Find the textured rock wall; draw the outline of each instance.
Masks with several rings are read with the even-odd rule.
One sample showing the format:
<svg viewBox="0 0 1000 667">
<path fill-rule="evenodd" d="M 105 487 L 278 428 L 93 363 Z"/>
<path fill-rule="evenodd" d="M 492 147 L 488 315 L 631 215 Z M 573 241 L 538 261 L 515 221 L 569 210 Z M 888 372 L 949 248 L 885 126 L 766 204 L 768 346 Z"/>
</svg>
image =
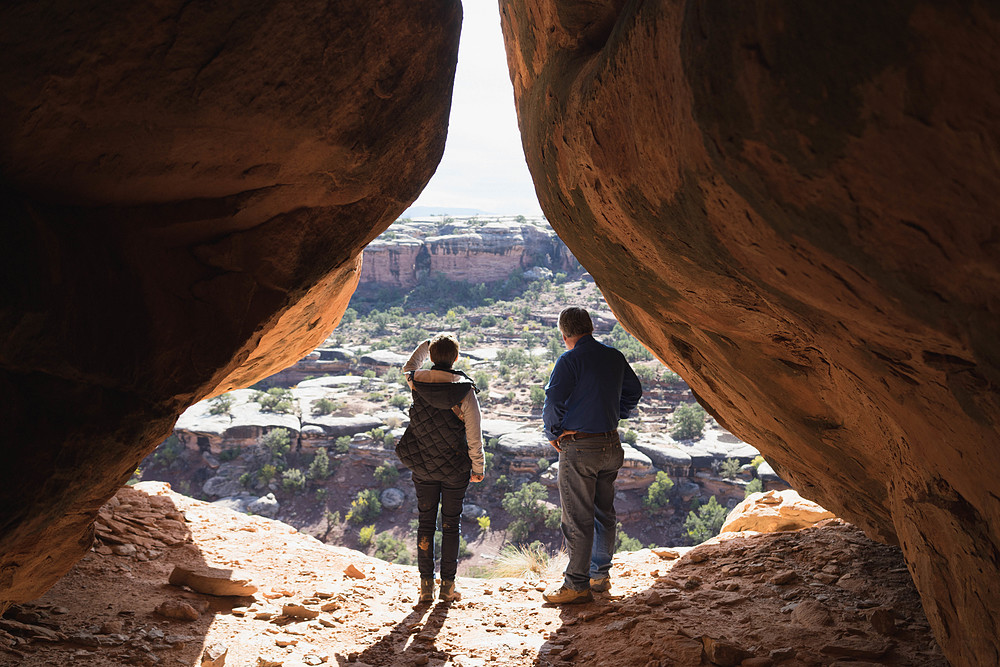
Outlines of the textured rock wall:
<svg viewBox="0 0 1000 667">
<path fill-rule="evenodd" d="M 554 271 L 570 268 L 575 262 L 563 242 L 550 232 L 546 233 L 531 225 L 489 224 L 476 231 L 417 238 L 408 235 L 390 239 L 378 239 L 365 247 L 361 281 L 401 287 L 412 287 L 428 275 L 442 274 L 450 280 L 477 283 L 486 283 L 506 280 L 516 269 L 527 269 L 533 266 L 543 266 Z"/>
<path fill-rule="evenodd" d="M 995 6 L 983 3 L 743 3 L 501 0 L 502 22 L 525 152 L 547 219 L 601 286 L 620 321 L 683 377 L 727 428 L 759 449 L 795 488 L 883 541 L 900 542 L 939 641 L 953 664 L 997 664 L 1000 623 L 1000 465 L 998 442 L 1000 367 L 1000 93 L 996 85 L 1000 56 L 1000 25 Z"/>
<path fill-rule="evenodd" d="M 192 3 L 173 0 L 151 3 L 83 1 L 5 3 L 0 9 L 0 203 L 4 241 L 0 246 L 0 420 L 4 425 L 0 479 L 0 606 L 39 595 L 90 546 L 90 520 L 150 450 L 165 437 L 180 411 L 203 397 L 253 382 L 295 361 L 317 345 L 337 323 L 358 280 L 361 249 L 412 202 L 431 176 L 443 152 L 461 19 L 459 0 L 413 3 L 396 0 L 301 1 Z"/>
</svg>

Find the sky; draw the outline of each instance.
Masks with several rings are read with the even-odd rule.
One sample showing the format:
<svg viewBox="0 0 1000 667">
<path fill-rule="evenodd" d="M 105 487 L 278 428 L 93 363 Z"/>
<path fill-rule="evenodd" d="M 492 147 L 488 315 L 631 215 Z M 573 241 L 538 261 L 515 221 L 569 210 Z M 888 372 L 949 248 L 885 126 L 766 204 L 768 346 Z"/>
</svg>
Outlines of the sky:
<svg viewBox="0 0 1000 667">
<path fill-rule="evenodd" d="M 434 175 L 412 207 L 472 208 L 487 213 L 534 216 L 542 214 L 525 161 L 517 126 L 512 87 L 506 61 L 497 2 L 485 0 L 466 0 L 463 4 L 464 14 L 448 136 L 443 158 Z"/>
</svg>

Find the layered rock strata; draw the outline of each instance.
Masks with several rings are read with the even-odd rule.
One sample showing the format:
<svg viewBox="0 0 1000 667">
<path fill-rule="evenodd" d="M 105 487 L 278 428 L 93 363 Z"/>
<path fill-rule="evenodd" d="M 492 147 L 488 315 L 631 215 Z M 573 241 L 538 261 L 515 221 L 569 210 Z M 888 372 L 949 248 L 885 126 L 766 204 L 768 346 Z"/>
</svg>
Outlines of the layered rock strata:
<svg viewBox="0 0 1000 667">
<path fill-rule="evenodd" d="M 487 283 L 505 280 L 516 270 L 523 270 L 538 266 L 554 271 L 570 269 L 576 262 L 564 244 L 543 221 L 499 220 L 477 224 L 468 221 L 463 225 L 439 225 L 428 222 L 401 222 L 394 225 L 392 231 L 379 237 L 365 248 L 361 282 L 407 288 L 412 287 L 425 278 L 439 274 L 457 282 Z"/>
<path fill-rule="evenodd" d="M 793 487 L 887 543 L 900 543 L 937 637 L 953 665 L 1000 663 L 1000 528 L 1000 461 L 997 457 L 1000 387 L 1000 171 L 998 163 L 1000 92 L 986 82 L 997 80 L 1000 17 L 987 3 L 848 4 L 647 2 L 570 3 L 559 0 L 501 0 L 502 23 L 526 156 L 547 219 L 597 281 L 622 324 L 679 373 L 726 429 L 758 448 Z"/>
<path fill-rule="evenodd" d="M 177 415 L 197 400 L 268 376 L 314 349 L 337 323 L 358 280 L 361 249 L 412 202 L 431 176 L 443 152 L 461 19 L 458 0 L 313 2 L 133 3 L 82 2 L 6 3 L 0 10 L 0 201 L 4 233 L 0 309 L 0 416 L 6 428 L 0 472 L 0 606 L 39 595 L 91 546 L 93 516 L 148 452 L 168 434 Z"/>
</svg>

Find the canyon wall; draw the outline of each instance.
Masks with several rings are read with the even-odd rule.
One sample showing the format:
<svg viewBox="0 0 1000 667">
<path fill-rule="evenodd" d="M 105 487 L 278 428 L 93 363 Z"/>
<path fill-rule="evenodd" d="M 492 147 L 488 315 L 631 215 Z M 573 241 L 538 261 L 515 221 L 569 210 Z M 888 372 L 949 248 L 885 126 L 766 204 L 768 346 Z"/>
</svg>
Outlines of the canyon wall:
<svg viewBox="0 0 1000 667">
<path fill-rule="evenodd" d="M 796 489 L 885 542 L 900 543 L 937 637 L 952 664 L 1000 664 L 1000 460 L 997 456 L 1000 415 L 1000 113 L 1000 17 L 990 4 L 929 2 L 804 4 L 790 1 L 746 3 L 500 0 L 502 23 L 525 153 L 547 219 L 598 283 L 620 321 L 684 379 L 725 427 L 760 450 Z"/>
<path fill-rule="evenodd" d="M 4 233 L 0 251 L 0 420 L 5 425 L 0 472 L 0 607 L 41 594 L 91 546 L 93 518 L 149 451 L 169 434 L 177 415 L 199 399 L 256 381 L 296 361 L 319 344 L 338 322 L 358 281 L 361 250 L 418 196 L 443 154 L 461 21 L 459 0 L 376 0 L 189 3 L 178 0 L 154 2 L 6 2 L 0 9 L 0 211 Z"/>
<path fill-rule="evenodd" d="M 487 283 L 505 280 L 516 270 L 540 266 L 555 272 L 572 268 L 576 263 L 566 246 L 546 225 L 496 221 L 478 225 L 464 222 L 439 228 L 433 223 L 397 223 L 392 227 L 399 230 L 390 236 L 384 235 L 375 240 L 365 248 L 360 282 L 407 288 L 413 287 L 423 278 L 439 274 L 453 281 L 476 283 Z"/>
</svg>

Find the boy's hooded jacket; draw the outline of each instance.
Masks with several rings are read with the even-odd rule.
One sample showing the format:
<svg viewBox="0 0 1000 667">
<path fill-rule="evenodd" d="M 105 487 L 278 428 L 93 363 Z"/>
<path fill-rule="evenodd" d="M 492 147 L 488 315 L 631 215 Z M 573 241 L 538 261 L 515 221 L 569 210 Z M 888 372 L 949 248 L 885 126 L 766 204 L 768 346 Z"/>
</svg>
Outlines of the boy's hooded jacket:
<svg viewBox="0 0 1000 667">
<path fill-rule="evenodd" d="M 453 382 L 423 382 L 411 380 L 413 403 L 410 409 L 410 423 L 397 445 L 396 452 L 400 459 L 414 474 L 415 478 L 425 481 L 460 483 L 469 479 L 472 463 L 469 455 L 465 424 L 452 409 L 460 404 L 469 392 L 475 391 L 474 383 L 468 378 Z"/>
</svg>

